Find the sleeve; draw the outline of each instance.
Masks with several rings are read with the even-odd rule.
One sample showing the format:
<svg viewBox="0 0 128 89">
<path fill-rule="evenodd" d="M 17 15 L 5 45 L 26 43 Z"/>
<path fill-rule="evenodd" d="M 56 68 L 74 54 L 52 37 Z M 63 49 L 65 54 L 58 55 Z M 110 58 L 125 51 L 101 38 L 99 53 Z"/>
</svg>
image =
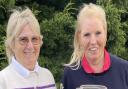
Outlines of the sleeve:
<svg viewBox="0 0 128 89">
<path fill-rule="evenodd" d="M 54 85 L 52 86 L 55 86 L 50 88 L 52 89 L 57 89 L 56 86 L 54 78 L 52 73 L 49 71 L 51 76 L 51 78 L 53 82 Z"/>
<path fill-rule="evenodd" d="M 52 72 L 47 69 L 45 69 L 45 71 L 47 75 L 44 76 L 47 76 L 48 80 L 50 81 L 51 85 L 50 84 L 51 87 L 47 89 L 57 89 L 56 86 L 54 77 L 52 73 L 50 73 Z"/>
<path fill-rule="evenodd" d="M 4 79 L 4 77 L 1 71 L 0 72 L 0 89 L 6 89 L 6 85 Z"/>
</svg>

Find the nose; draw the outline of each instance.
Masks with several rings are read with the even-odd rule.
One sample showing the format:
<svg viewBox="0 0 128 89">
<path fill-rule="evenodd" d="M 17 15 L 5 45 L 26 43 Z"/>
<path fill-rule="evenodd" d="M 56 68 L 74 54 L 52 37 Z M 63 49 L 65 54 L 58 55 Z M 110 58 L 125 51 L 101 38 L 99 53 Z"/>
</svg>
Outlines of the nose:
<svg viewBox="0 0 128 89">
<path fill-rule="evenodd" d="M 91 45 L 95 45 L 97 41 L 96 36 L 94 35 L 92 35 L 90 39 L 90 43 Z"/>
<path fill-rule="evenodd" d="M 33 44 L 32 41 L 29 41 L 26 46 L 28 48 L 33 48 Z"/>
</svg>

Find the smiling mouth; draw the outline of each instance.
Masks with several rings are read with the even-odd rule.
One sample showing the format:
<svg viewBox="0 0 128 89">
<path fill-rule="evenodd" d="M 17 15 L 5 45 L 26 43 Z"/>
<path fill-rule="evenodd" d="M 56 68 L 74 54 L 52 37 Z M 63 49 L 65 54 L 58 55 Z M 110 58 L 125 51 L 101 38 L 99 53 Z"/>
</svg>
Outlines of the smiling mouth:
<svg viewBox="0 0 128 89">
<path fill-rule="evenodd" d="M 91 48 L 89 50 L 91 51 L 95 51 L 99 49 L 96 47 Z"/>
<path fill-rule="evenodd" d="M 89 54 L 95 54 L 98 50 L 98 48 L 96 47 L 91 47 L 93 48 L 89 48 Z"/>
<path fill-rule="evenodd" d="M 30 55 L 34 53 L 35 52 L 26 52 L 24 53 Z"/>
</svg>

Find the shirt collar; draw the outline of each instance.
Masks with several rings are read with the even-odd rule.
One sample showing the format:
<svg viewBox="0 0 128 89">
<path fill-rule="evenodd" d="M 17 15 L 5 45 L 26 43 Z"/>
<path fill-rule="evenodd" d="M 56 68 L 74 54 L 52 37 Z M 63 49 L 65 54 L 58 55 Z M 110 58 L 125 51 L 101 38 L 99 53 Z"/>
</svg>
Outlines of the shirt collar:
<svg viewBox="0 0 128 89">
<path fill-rule="evenodd" d="M 39 70 L 39 67 L 38 62 L 37 62 L 33 71 L 30 71 L 22 65 L 16 60 L 14 56 L 13 55 L 11 65 L 13 66 L 18 73 L 24 77 L 30 76 L 28 75 L 32 72 L 37 72 L 38 74 Z"/>
<path fill-rule="evenodd" d="M 104 63 L 103 68 L 101 72 L 101 73 L 107 71 L 110 67 L 111 63 L 110 56 L 106 49 L 104 51 L 105 54 L 104 59 Z M 82 66 L 85 72 L 86 71 L 88 73 L 95 73 L 93 69 L 91 67 L 87 61 L 86 57 L 84 56 L 82 59 Z"/>
</svg>

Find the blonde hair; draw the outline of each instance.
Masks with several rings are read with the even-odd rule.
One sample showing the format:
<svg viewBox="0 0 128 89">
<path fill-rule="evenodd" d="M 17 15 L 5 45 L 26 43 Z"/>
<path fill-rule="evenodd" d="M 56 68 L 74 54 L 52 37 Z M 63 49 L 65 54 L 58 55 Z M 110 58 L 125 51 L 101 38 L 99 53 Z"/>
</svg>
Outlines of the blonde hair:
<svg viewBox="0 0 128 89">
<path fill-rule="evenodd" d="M 14 47 L 14 42 L 15 38 L 19 35 L 22 30 L 23 27 L 28 24 L 30 25 L 33 31 L 37 32 L 37 34 L 39 34 L 41 38 L 42 39 L 42 36 L 40 32 L 40 27 L 38 22 L 36 18 L 32 12 L 29 8 L 25 8 L 27 9 L 21 11 L 17 10 L 13 10 L 13 12 L 10 17 L 7 25 L 7 30 L 6 35 L 7 37 L 5 43 L 6 48 L 6 52 L 8 59 L 9 64 L 11 61 L 11 59 L 14 54 L 13 50 L 12 49 L 13 45 Z M 42 44 L 42 40 L 41 41 L 41 46 Z"/>
<path fill-rule="evenodd" d="M 68 66 L 72 68 L 73 69 L 78 69 L 80 67 L 80 63 L 82 58 L 84 54 L 84 50 L 80 47 L 79 40 L 79 35 L 81 31 L 80 28 L 80 21 L 83 19 L 89 18 L 93 17 L 101 20 L 104 26 L 104 28 L 106 31 L 107 34 L 107 29 L 106 16 L 105 12 L 100 6 L 90 3 L 91 4 L 86 5 L 88 4 L 84 4 L 79 13 L 77 19 L 76 29 L 74 37 L 74 51 L 71 57 L 71 59 L 69 63 L 64 65 L 67 66 Z"/>
</svg>

